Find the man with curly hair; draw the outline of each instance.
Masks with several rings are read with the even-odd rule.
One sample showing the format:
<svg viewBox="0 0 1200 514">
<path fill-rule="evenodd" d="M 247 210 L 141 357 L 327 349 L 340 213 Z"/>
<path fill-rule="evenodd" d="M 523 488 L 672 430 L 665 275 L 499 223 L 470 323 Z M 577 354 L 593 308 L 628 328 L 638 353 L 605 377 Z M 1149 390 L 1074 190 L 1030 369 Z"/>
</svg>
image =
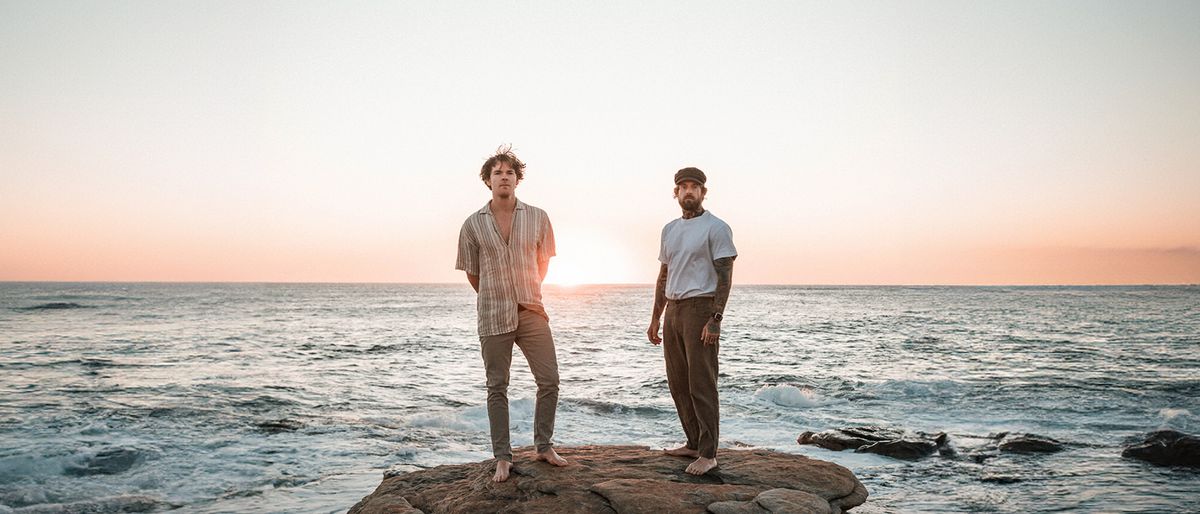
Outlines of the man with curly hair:
<svg viewBox="0 0 1200 514">
<path fill-rule="evenodd" d="M 491 200 L 465 220 L 460 232 L 456 269 L 465 271 L 468 281 L 477 293 L 478 329 L 487 383 L 487 407 L 493 451 L 496 462 L 494 482 L 508 480 L 512 466 L 507 389 L 514 344 L 520 348 L 527 360 L 537 386 L 534 426 L 535 459 L 564 467 L 568 462 L 555 452 L 552 441 L 558 396 L 559 377 L 555 349 L 548 316 L 542 303 L 540 286 L 546 275 L 550 258 L 555 255 L 554 235 L 549 218 L 543 210 L 520 201 L 515 197 L 515 189 L 524 177 L 525 164 L 515 156 L 510 147 L 504 146 L 484 162 L 479 176 L 491 192 Z"/>
</svg>

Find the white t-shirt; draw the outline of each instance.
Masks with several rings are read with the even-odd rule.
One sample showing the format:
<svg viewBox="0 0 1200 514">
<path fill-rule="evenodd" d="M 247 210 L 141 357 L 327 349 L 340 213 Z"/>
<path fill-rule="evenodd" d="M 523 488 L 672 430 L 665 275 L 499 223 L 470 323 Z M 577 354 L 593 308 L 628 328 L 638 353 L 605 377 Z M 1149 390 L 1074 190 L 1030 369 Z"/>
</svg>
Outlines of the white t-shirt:
<svg viewBox="0 0 1200 514">
<path fill-rule="evenodd" d="M 662 230 L 659 261 L 667 265 L 668 273 L 666 288 L 666 297 L 674 301 L 699 296 L 715 296 L 717 285 L 717 278 L 713 260 L 737 255 L 732 238 L 731 227 L 707 210 L 699 216 L 689 219 L 678 218 L 668 223 Z"/>
</svg>

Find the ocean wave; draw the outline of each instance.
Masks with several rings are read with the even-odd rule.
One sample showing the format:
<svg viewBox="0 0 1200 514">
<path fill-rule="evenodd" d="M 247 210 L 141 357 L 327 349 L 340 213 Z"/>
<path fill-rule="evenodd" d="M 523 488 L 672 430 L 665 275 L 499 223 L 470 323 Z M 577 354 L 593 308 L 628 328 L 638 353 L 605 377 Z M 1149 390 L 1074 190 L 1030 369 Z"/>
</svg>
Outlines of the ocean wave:
<svg viewBox="0 0 1200 514">
<path fill-rule="evenodd" d="M 149 496 L 139 495 L 124 495 L 105 498 L 68 503 L 39 504 L 8 510 L 0 510 L 0 513 L 25 514 L 96 514 L 150 512 L 174 508 L 179 506 Z"/>
<path fill-rule="evenodd" d="M 1177 418 L 1191 416 L 1190 411 L 1186 409 L 1168 408 L 1164 408 L 1159 411 L 1159 415 L 1166 421 L 1171 421 Z"/>
<path fill-rule="evenodd" d="M 1192 432 L 1195 419 L 1190 410 L 1181 408 L 1165 408 L 1160 410 L 1158 414 L 1162 419 L 1159 429 L 1173 429 L 1185 432 Z"/>
<path fill-rule="evenodd" d="M 149 449 L 124 447 L 106 447 L 71 453 L 58 453 L 26 454 L 0 458 L 0 484 L 7 484 L 59 475 L 73 477 L 89 477 L 99 475 L 114 475 L 126 472 L 157 456 L 158 452 Z"/>
<path fill-rule="evenodd" d="M 563 399 L 563 403 L 573 404 L 598 414 L 621 414 L 630 413 L 639 416 L 651 417 L 675 412 L 651 406 L 632 406 L 616 402 L 612 402 L 583 398 L 570 398 Z"/>
<path fill-rule="evenodd" d="M 424 413 L 413 416 L 406 421 L 410 427 L 440 429 L 449 429 L 457 431 L 489 431 L 489 424 L 486 406 L 480 405 L 472 407 L 443 412 Z M 510 423 L 532 420 L 535 401 L 530 398 L 520 398 L 509 402 Z"/>
<path fill-rule="evenodd" d="M 486 410 L 482 409 L 485 418 L 481 419 L 476 415 L 467 415 L 462 412 L 434 413 L 419 414 L 410 418 L 408 422 L 409 426 L 419 428 L 448 429 L 462 432 L 488 430 L 488 424 L 486 418 Z"/>
<path fill-rule="evenodd" d="M 282 407 L 298 406 L 300 403 L 294 400 L 268 395 L 259 395 L 254 398 L 236 401 L 230 403 L 234 407 L 256 411 L 269 410 Z"/>
<path fill-rule="evenodd" d="M 781 406 L 793 408 L 808 408 L 826 404 L 812 388 L 806 387 L 802 388 L 791 385 L 766 385 L 759 388 L 754 394 L 755 399 Z"/>
<path fill-rule="evenodd" d="M 59 310 L 80 309 L 93 308 L 92 306 L 84 305 L 72 302 L 49 302 L 27 307 L 18 307 L 13 310 L 20 311 L 30 311 L 53 310 Z"/>
<path fill-rule="evenodd" d="M 127 471 L 149 458 L 149 452 L 131 448 L 118 448 L 105 449 L 92 453 L 91 452 L 78 455 L 63 468 L 64 475 L 73 476 L 112 475 Z"/>
<path fill-rule="evenodd" d="M 944 380 L 887 380 L 875 385 L 871 388 L 876 395 L 887 397 L 892 396 L 925 398 L 926 397 L 939 397 L 947 395 L 956 395 L 961 393 L 965 387 L 962 383 L 952 380 L 942 379 Z"/>
</svg>

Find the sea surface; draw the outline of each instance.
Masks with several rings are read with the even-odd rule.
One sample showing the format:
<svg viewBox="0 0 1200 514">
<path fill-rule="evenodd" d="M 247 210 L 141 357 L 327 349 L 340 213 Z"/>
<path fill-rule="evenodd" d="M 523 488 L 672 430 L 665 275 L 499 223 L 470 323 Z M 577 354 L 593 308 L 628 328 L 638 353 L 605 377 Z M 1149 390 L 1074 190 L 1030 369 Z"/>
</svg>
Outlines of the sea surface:
<svg viewBox="0 0 1200 514">
<path fill-rule="evenodd" d="M 0 512 L 105 512 L 178 509 L 188 512 L 343 512 L 376 487 L 387 469 L 407 470 L 490 459 L 484 380 L 475 325 L 474 294 L 467 285 L 0 283 Z M 1200 287 L 811 287 L 735 285 L 727 312 L 720 352 L 721 445 L 768 448 L 837 462 L 853 470 L 871 493 L 861 512 L 1200 512 L 1200 471 L 1157 467 L 1119 456 L 1126 441 L 1163 427 L 1200 433 Z M 645 341 L 653 294 L 649 286 L 545 287 L 562 380 L 555 441 L 560 445 L 635 444 L 658 448 L 679 444 L 683 437 L 667 390 L 661 350 Z M 800 431 L 874 425 L 928 433 L 947 432 L 961 456 L 978 450 L 998 432 L 1033 433 L 1065 442 L 1067 450 L 1049 455 L 999 455 L 985 460 L 933 457 L 913 462 L 795 444 Z M 534 383 L 518 352 L 510 388 L 514 445 L 531 444 Z"/>
</svg>

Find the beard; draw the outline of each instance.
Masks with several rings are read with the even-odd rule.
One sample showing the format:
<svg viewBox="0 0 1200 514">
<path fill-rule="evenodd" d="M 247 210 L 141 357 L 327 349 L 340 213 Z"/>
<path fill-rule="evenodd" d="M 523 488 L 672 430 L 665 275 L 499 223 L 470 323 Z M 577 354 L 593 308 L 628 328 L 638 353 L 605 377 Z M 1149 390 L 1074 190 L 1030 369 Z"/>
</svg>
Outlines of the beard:
<svg viewBox="0 0 1200 514">
<path fill-rule="evenodd" d="M 685 196 L 678 199 L 679 204 L 684 210 L 693 211 L 700 209 L 702 204 L 702 199 L 692 196 Z"/>
</svg>

